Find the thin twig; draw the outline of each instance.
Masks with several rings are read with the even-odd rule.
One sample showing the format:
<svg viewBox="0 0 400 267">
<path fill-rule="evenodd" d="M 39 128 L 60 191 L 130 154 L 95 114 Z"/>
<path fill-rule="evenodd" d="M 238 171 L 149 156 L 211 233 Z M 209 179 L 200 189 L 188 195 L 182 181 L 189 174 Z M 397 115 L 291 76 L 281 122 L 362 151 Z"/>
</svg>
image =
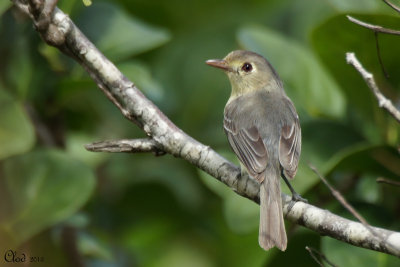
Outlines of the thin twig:
<svg viewBox="0 0 400 267">
<path fill-rule="evenodd" d="M 373 32 L 378 32 L 387 34 L 396 35 L 400 35 L 400 31 L 386 28 L 382 27 L 382 26 L 370 24 L 359 20 L 354 18 L 351 16 L 347 15 L 346 17 L 352 22 L 361 26 L 369 29 L 375 31 Z"/>
<path fill-rule="evenodd" d="M 360 74 L 378 101 L 379 106 L 386 109 L 400 124 L 400 111 L 392 104 L 391 100 L 387 99 L 381 92 L 376 84 L 372 74 L 365 70 L 361 64 L 356 57 L 354 53 L 350 52 L 346 53 L 346 59 L 347 63 L 353 66 Z"/>
<path fill-rule="evenodd" d="M 395 5 L 387 0 L 383 0 L 386 4 L 396 11 L 400 13 L 400 8 Z"/>
<path fill-rule="evenodd" d="M 324 265 L 317 257 L 314 253 L 312 248 L 311 248 L 307 246 L 305 248 L 310 254 L 310 255 L 319 266 L 324 267 Z"/>
<path fill-rule="evenodd" d="M 316 167 L 315 167 L 311 164 L 309 164 L 309 166 L 313 172 L 317 175 L 328 188 L 331 192 L 334 197 L 355 217 L 364 225 L 370 227 L 370 226 L 364 218 L 351 206 L 341 194 L 341 193 L 334 188 L 330 184 L 319 172 Z"/>
<path fill-rule="evenodd" d="M 400 182 L 385 178 L 379 177 L 381 178 L 377 178 L 376 181 L 378 183 L 382 183 L 386 184 L 400 187 Z"/>
<path fill-rule="evenodd" d="M 311 256 L 320 266 L 324 266 L 323 262 L 319 261 L 315 255 L 314 253 L 318 254 L 318 255 L 320 258 L 331 266 L 334 267 L 336 267 L 336 265 L 329 261 L 326 256 L 322 253 L 320 252 L 316 249 L 312 247 L 306 246 L 305 249 L 309 252 Z"/>
<path fill-rule="evenodd" d="M 381 67 L 383 73 L 387 80 L 389 77 L 389 75 L 385 69 L 381 55 L 379 43 L 378 34 L 379 34 L 378 32 L 374 32 L 375 41 L 376 45 L 378 60 Z"/>
</svg>

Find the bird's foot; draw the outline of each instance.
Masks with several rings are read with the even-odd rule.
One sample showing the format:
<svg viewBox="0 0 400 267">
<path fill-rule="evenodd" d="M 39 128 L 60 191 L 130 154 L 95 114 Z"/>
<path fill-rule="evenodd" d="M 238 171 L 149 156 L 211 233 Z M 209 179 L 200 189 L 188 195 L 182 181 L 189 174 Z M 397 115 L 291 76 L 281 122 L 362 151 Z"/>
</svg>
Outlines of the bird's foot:
<svg viewBox="0 0 400 267">
<path fill-rule="evenodd" d="M 294 202 L 298 202 L 298 201 L 306 203 L 308 203 L 308 200 L 302 197 L 301 196 L 301 195 L 297 193 L 293 193 L 295 194 L 292 194 L 292 201 Z"/>
<path fill-rule="evenodd" d="M 308 200 L 302 197 L 301 196 L 301 195 L 297 193 L 293 193 L 292 196 L 292 200 L 289 204 L 287 210 L 287 214 L 289 214 L 289 213 L 292 209 L 296 203 L 297 202 L 301 202 L 308 203 Z"/>
</svg>

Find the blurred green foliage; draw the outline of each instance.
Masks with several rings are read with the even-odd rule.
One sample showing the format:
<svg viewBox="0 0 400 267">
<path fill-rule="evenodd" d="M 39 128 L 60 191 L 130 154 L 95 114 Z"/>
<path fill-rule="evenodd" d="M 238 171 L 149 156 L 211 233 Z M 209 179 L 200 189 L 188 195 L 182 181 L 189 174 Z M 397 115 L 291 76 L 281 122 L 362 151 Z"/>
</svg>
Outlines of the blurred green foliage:
<svg viewBox="0 0 400 267">
<path fill-rule="evenodd" d="M 34 256 L 43 256 L 45 260 L 39 266 L 70 266 L 69 255 L 64 246 L 66 229 L 74 229 L 76 245 L 88 266 L 287 266 L 312 266 L 316 264 L 304 248 L 308 246 L 318 249 L 337 266 L 398 266 L 398 260 L 384 254 L 357 248 L 288 223 L 289 246 L 284 254 L 274 249 L 267 253 L 258 248 L 258 206 L 241 197 L 186 162 L 169 156 L 159 157 L 143 154 L 98 154 L 87 152 L 82 145 L 98 140 L 142 137 L 143 133 L 123 117 L 98 89 L 81 67 L 54 48 L 46 46 L 32 28 L 31 21 L 12 9 L 9 1 L 1 1 L 0 9 L 0 254 L 9 248 Z M 289 0 L 215 1 L 207 0 L 139 1 L 94 1 L 87 7 L 79 0 L 60 1 L 59 5 L 106 56 L 110 59 L 185 132 L 236 162 L 222 131 L 222 112 L 231 89 L 223 74 L 206 66 L 203 61 L 212 58 L 222 58 L 233 49 L 246 49 L 258 52 L 268 58 L 281 76 L 288 94 L 292 99 L 299 113 L 303 132 L 303 148 L 299 170 L 293 186 L 312 203 L 346 217 L 354 219 L 330 194 L 308 167 L 309 162 L 316 166 L 373 225 L 400 231 L 400 212 L 399 189 L 374 181 L 378 177 L 400 180 L 400 158 L 396 148 L 399 143 L 399 125 L 378 104 L 357 72 L 345 63 L 345 53 L 353 50 L 368 70 L 373 72 L 383 92 L 398 105 L 400 81 L 399 74 L 400 56 L 396 49 L 400 44 L 400 37 L 379 35 L 382 59 L 390 78 L 385 78 L 379 65 L 373 33 L 349 22 L 344 15 L 349 14 L 369 22 L 400 29 L 400 17 L 378 0 Z"/>
</svg>

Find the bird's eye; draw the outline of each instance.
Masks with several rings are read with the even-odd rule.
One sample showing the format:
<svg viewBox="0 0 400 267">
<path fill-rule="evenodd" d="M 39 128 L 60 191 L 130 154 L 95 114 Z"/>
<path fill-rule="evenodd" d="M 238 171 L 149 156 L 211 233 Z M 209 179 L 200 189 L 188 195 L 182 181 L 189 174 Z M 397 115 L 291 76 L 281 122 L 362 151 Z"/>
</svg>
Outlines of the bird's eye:
<svg viewBox="0 0 400 267">
<path fill-rule="evenodd" d="M 244 63 L 241 69 L 246 72 L 250 72 L 253 68 L 251 64 L 246 62 L 247 63 Z"/>
</svg>

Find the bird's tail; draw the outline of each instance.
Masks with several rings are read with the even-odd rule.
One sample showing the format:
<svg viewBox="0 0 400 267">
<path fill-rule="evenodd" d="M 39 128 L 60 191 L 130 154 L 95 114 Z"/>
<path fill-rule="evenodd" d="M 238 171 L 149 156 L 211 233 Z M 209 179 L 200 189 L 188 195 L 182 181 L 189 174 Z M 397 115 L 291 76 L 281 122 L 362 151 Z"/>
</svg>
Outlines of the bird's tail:
<svg viewBox="0 0 400 267">
<path fill-rule="evenodd" d="M 282 251 L 286 250 L 287 244 L 287 240 L 283 216 L 281 196 L 279 171 L 275 170 L 272 168 L 267 168 L 265 172 L 265 177 L 260 186 L 260 214 L 259 237 L 259 244 L 265 251 L 275 246 Z"/>
</svg>

